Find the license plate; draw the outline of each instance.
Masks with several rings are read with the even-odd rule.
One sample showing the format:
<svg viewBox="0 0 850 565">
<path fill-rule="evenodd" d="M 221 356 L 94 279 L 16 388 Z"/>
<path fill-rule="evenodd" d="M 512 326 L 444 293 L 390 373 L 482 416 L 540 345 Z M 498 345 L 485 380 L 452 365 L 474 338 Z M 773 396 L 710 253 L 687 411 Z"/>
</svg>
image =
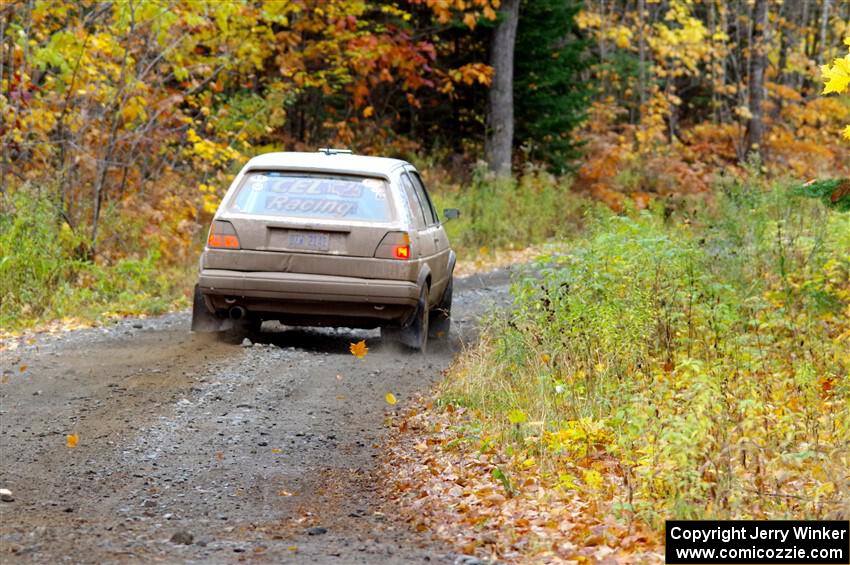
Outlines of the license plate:
<svg viewBox="0 0 850 565">
<path fill-rule="evenodd" d="M 289 232 L 288 237 L 288 247 L 294 249 L 299 249 L 319 251 L 328 251 L 330 246 L 330 237 L 328 233 L 316 232 Z"/>
</svg>

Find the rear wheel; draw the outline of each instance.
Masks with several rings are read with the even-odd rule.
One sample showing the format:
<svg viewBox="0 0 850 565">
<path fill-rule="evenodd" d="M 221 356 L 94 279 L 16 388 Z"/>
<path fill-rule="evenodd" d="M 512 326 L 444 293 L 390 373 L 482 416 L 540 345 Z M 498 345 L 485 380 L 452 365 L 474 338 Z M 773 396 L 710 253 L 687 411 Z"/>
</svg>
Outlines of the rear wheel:
<svg viewBox="0 0 850 565">
<path fill-rule="evenodd" d="M 408 324 L 399 329 L 393 328 L 382 328 L 382 338 L 400 342 L 413 349 L 425 352 L 427 347 L 427 343 L 429 331 L 428 288 L 426 285 L 421 291 L 415 314 Z"/>
<path fill-rule="evenodd" d="M 223 320 L 217 317 L 207 309 L 203 296 L 197 283 L 194 288 L 191 330 L 200 333 L 212 333 L 220 331 Z"/>
<path fill-rule="evenodd" d="M 453 275 L 449 281 L 439 305 L 435 308 L 431 310 L 429 320 L 429 337 L 439 339 L 446 339 L 449 335 L 451 324 L 451 314 L 453 287 Z"/>
</svg>

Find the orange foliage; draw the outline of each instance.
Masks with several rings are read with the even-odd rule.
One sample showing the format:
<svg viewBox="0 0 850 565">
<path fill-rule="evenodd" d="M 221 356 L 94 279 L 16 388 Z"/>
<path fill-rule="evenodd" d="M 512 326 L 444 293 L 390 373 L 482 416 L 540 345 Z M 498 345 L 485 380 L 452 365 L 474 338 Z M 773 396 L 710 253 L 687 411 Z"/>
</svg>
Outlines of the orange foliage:
<svg viewBox="0 0 850 565">
<path fill-rule="evenodd" d="M 688 199 L 690 195 L 709 191 L 720 174 L 746 175 L 747 171 L 740 159 L 743 131 L 739 123 L 716 123 L 708 121 L 681 127 L 679 134 L 671 141 L 661 130 L 617 122 L 617 116 L 623 112 L 610 100 L 593 104 L 588 121 L 578 136 L 587 141 L 584 157 L 577 172 L 576 187 L 619 211 L 628 197 L 636 207 L 643 208 L 653 199 Z M 767 175 L 799 178 L 850 175 L 850 161 L 847 148 L 834 133 L 841 123 L 850 120 L 850 109 L 836 98 L 816 98 L 804 101 L 797 93 L 791 93 L 780 108 L 774 102 L 768 105 L 769 112 L 764 149 L 767 160 L 762 166 Z"/>
</svg>

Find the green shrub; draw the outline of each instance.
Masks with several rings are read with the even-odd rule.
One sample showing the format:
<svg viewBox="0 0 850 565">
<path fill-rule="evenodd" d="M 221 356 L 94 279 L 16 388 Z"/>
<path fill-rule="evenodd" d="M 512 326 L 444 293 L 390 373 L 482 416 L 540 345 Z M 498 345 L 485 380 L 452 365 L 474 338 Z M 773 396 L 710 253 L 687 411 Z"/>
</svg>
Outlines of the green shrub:
<svg viewBox="0 0 850 565">
<path fill-rule="evenodd" d="M 538 168 L 529 167 L 519 179 L 501 179 L 489 174 L 483 166 L 475 170 L 472 182 L 464 187 L 446 187 L 437 185 L 433 188 L 435 203 L 439 210 L 448 207 L 455 207 L 461 209 L 461 219 L 446 224 L 452 244 L 464 254 L 470 254 L 481 248 L 522 248 L 556 237 L 568 237 L 580 232 L 584 210 L 591 206 L 588 199 L 571 192 L 568 179 L 556 177 Z"/>
<path fill-rule="evenodd" d="M 184 301 L 185 289 L 191 286 L 192 267 L 169 266 L 161 262 L 158 249 L 147 248 L 138 241 L 129 242 L 139 252 L 106 265 L 85 258 L 87 240 L 58 219 L 57 208 L 50 199 L 28 190 L 20 190 L 11 196 L 7 195 L 0 212 L 0 328 L 7 330 L 23 329 L 38 323 L 68 316 L 95 319 L 112 314 L 130 314 L 162 312 Z"/>
<path fill-rule="evenodd" d="M 835 515 L 850 502 L 850 490 L 844 478 L 850 460 L 850 217 L 795 198 L 782 186 L 769 190 L 732 182 L 700 213 L 684 222 L 666 221 L 661 213 L 645 212 L 622 216 L 597 211 L 590 216 L 587 234 L 560 253 L 542 257 L 534 269 L 514 283 L 515 308 L 510 316 L 492 320 L 478 348 L 465 354 L 442 388 L 443 399 L 479 409 L 481 428 L 499 429 L 505 450 L 532 449 L 551 476 L 562 477 L 570 489 L 592 466 L 590 444 L 618 462 L 607 491 L 619 511 L 659 526 L 664 518 L 773 518 Z M 517 412 L 542 425 L 542 432 L 513 424 Z"/>
</svg>

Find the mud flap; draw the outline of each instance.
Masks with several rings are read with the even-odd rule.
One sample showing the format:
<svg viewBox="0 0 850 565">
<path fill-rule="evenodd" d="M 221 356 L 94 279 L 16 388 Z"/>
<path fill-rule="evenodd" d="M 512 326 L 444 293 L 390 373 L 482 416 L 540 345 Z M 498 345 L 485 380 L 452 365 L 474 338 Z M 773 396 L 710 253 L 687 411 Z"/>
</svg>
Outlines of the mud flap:
<svg viewBox="0 0 850 565">
<path fill-rule="evenodd" d="M 429 330 L 429 338 L 444 339 L 448 338 L 451 326 L 451 315 L 453 288 L 453 275 L 443 293 L 440 304 L 430 311 Z"/>
<path fill-rule="evenodd" d="M 412 321 L 401 329 L 398 335 L 399 341 L 410 348 L 424 352 L 426 351 L 429 332 L 429 323 L 430 313 L 428 309 L 428 288 L 426 285 L 422 290 L 415 315 Z"/>
<path fill-rule="evenodd" d="M 227 321 L 216 316 L 208 310 L 201 292 L 197 283 L 194 288 L 191 328 L 192 332 L 205 333 L 212 333 L 224 330 L 224 322 Z"/>
</svg>

